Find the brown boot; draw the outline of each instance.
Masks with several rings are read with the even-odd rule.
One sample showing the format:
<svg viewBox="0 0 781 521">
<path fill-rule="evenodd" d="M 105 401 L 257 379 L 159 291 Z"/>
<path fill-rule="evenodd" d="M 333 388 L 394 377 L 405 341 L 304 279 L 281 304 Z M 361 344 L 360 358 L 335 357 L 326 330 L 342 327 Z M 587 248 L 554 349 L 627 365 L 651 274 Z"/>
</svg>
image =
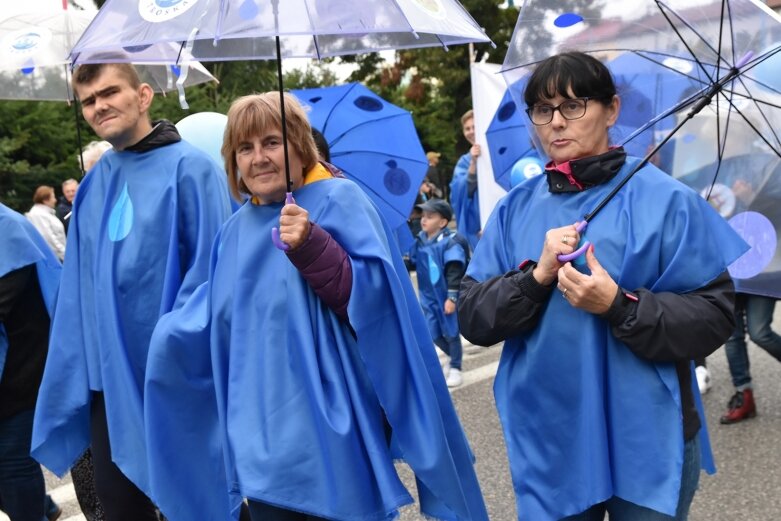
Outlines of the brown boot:
<svg viewBox="0 0 781 521">
<path fill-rule="evenodd" d="M 744 389 L 746 390 L 736 392 L 731 398 L 728 407 L 728 411 L 720 418 L 720 423 L 725 424 L 733 424 L 756 416 L 756 409 L 752 389 Z"/>
</svg>

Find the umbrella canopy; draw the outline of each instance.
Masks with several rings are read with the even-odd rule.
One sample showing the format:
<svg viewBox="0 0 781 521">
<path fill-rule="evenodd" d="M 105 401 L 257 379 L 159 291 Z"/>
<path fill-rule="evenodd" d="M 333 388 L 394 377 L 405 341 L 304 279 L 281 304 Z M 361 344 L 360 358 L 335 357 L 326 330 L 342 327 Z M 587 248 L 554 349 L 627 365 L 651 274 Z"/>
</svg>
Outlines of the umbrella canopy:
<svg viewBox="0 0 781 521">
<path fill-rule="evenodd" d="M 528 75 L 539 60 L 565 50 L 574 49 L 589 53 L 608 63 L 625 55 L 632 55 L 645 61 L 648 69 L 677 74 L 683 87 L 679 95 L 681 101 L 672 105 L 675 89 L 661 98 L 667 100 L 650 106 L 649 112 L 627 125 L 621 135 L 613 136 L 613 142 L 626 144 L 649 134 L 662 145 L 680 128 L 694 128 L 702 150 L 698 165 L 709 165 L 711 184 L 717 183 L 722 159 L 729 147 L 750 151 L 760 149 L 781 158 L 781 106 L 778 102 L 781 85 L 759 79 L 756 73 L 763 70 L 762 64 L 781 50 L 781 17 L 757 0 L 628 0 L 619 4 L 589 5 L 570 12 L 559 0 L 525 0 L 503 67 L 506 80 L 512 85 Z M 590 221 L 613 196 L 614 191 L 590 213 L 585 216 L 584 223 Z M 669 157 L 664 165 L 680 178 L 668 148 L 661 151 Z M 639 81 L 631 84 L 651 83 L 646 71 Z M 751 132 L 733 132 L 740 126 L 749 126 Z M 684 153 L 680 150 L 674 154 L 679 157 Z M 706 127 L 714 131 L 703 132 Z"/>
<path fill-rule="evenodd" d="M 411 211 L 419 188 L 425 176 L 428 166 L 427 159 L 417 134 L 411 113 L 383 99 L 361 84 L 352 83 L 338 86 L 297 90 L 291 91 L 309 110 L 310 123 L 323 134 L 330 147 L 331 162 L 342 170 L 346 176 L 359 184 L 378 206 L 392 229 L 405 224 Z"/>
<path fill-rule="evenodd" d="M 304 57 L 319 58 L 395 49 L 453 45 L 470 42 L 486 42 L 490 41 L 478 24 L 456 0 L 372 0 L 357 2 L 350 0 L 228 0 L 217 2 L 174 0 L 108 0 L 72 51 L 76 62 L 106 61 L 99 56 L 103 52 L 125 48 L 143 61 L 179 61 L 178 51 L 156 45 L 163 41 L 188 46 L 196 60 L 206 61 L 219 60 L 274 59 L 278 57 Z M 276 49 L 276 36 L 280 42 L 280 53 Z"/>
<path fill-rule="evenodd" d="M 538 157 L 537 151 L 527 124 L 527 120 L 523 117 L 509 89 L 504 94 L 499 106 L 486 131 L 486 138 L 493 171 L 496 182 L 506 190 L 511 190 L 511 175 L 514 165 L 523 158 L 531 156 Z"/>
<path fill-rule="evenodd" d="M 286 57 L 303 57 L 318 58 L 394 49 L 442 46 L 471 42 L 491 42 L 484 32 L 457 0 L 372 0 L 361 2 L 345 0 L 225 0 L 218 2 L 199 2 L 195 0 L 109 0 L 72 50 L 71 55 L 75 63 L 96 63 L 129 59 L 108 57 L 118 52 L 132 55 L 144 62 L 181 61 L 181 55 L 163 44 L 174 43 L 197 60 L 221 60 L 276 59 L 282 116 L 282 128 L 287 184 L 291 186 L 287 148 L 281 60 Z"/>
<path fill-rule="evenodd" d="M 672 59 L 664 66 L 648 60 L 634 52 L 625 52 L 606 62 L 613 76 L 618 94 L 622 102 L 622 109 L 617 122 L 611 129 L 612 141 L 625 147 L 630 154 L 643 157 L 656 142 L 659 136 L 672 129 L 676 118 L 672 115 L 654 121 L 655 116 L 673 108 L 684 99 L 700 90 L 704 84 L 673 69 L 680 64 Z M 509 190 L 509 177 L 513 166 L 518 160 L 528 156 L 544 156 L 544 152 L 535 148 L 533 126 L 527 126 L 528 118 L 524 113 L 525 105 L 521 100 L 521 110 L 516 109 L 515 98 L 522 100 L 526 83 L 525 76 L 508 88 L 486 133 L 496 182 Z"/>
<path fill-rule="evenodd" d="M 75 43 L 97 14 L 98 10 L 82 10 L 62 9 L 46 11 L 41 10 L 22 13 L 0 18 L 0 98 L 11 99 L 70 101 L 73 97 L 70 87 L 70 66 L 69 53 Z M 182 76 L 183 87 L 216 80 L 200 63 L 191 62 L 186 74 L 181 74 L 183 69 L 172 60 L 167 63 L 142 64 L 129 58 L 136 63 L 142 81 L 149 83 L 158 93 L 177 89 L 177 80 Z"/>
</svg>

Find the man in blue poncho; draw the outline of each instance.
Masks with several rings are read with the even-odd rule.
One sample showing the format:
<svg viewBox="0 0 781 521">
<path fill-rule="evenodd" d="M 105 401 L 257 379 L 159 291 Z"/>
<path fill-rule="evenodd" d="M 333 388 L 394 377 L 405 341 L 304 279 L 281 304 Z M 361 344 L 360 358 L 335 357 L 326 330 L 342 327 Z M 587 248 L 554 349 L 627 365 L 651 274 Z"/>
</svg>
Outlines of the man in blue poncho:
<svg viewBox="0 0 781 521">
<path fill-rule="evenodd" d="M 53 322 L 49 356 L 36 409 L 32 456 L 61 476 L 89 446 L 94 460 L 96 491 L 109 520 L 153 521 L 157 518 L 149 490 L 143 418 L 143 390 L 149 341 L 158 318 L 183 303 L 189 295 L 208 275 L 208 253 L 216 232 L 230 213 L 225 181 L 218 167 L 208 156 L 181 140 L 176 128 L 168 121 L 151 121 L 148 113 L 153 97 L 152 87 L 140 81 L 135 69 L 129 64 L 80 65 L 74 72 L 73 83 L 84 117 L 97 135 L 112 144 L 113 150 L 106 152 L 80 185 L 73 207 L 62 283 Z"/>
<path fill-rule="evenodd" d="M 187 453 L 207 447 L 214 454 L 224 453 L 231 492 L 248 500 L 253 521 L 387 520 L 412 499 L 395 472 L 394 455 L 405 459 L 417 478 L 421 510 L 432 518 L 451 521 L 488 519 L 472 463 L 472 455 L 450 399 L 425 322 L 391 232 L 368 197 L 352 181 L 336 176 L 329 164 L 319 162 L 306 114 L 293 96 L 284 94 L 287 153 L 284 146 L 279 92 L 238 98 L 231 106 L 222 150 L 231 189 L 236 198 L 246 193 L 252 199 L 228 220 L 214 242 L 209 281 L 200 287 L 183 308 L 161 319 L 151 343 L 146 409 L 147 419 L 168 422 L 149 442 L 153 454 Z M 153 469 L 153 481 L 165 486 L 171 502 L 186 492 L 215 489 L 197 473 L 183 473 L 181 457 L 172 466 Z M 183 504 L 175 521 L 192 519 Z M 292 181 L 292 197 L 287 197 L 286 164 Z"/>
<path fill-rule="evenodd" d="M 748 248 L 727 223 L 699 195 L 650 164 L 643 167 L 604 207 L 586 230 L 592 243 L 584 262 L 560 258 L 575 251 L 583 233 L 573 224 L 595 208 L 640 160 L 609 144 L 608 130 L 619 117 L 620 101 L 608 68 L 592 56 L 571 51 L 542 60 L 526 85 L 525 98 L 529 115 L 546 155 L 551 158 L 544 174 L 520 183 L 496 206 L 462 283 L 458 313 L 463 336 L 482 346 L 505 341 L 493 389 L 505 437 L 520 521 L 591 521 L 609 516 L 611 521 L 686 521 L 700 475 L 703 418 L 698 415 L 691 377 L 691 359 L 708 355 L 722 344 L 733 330 L 734 288 L 726 268 Z"/>
<path fill-rule="evenodd" d="M 474 120 L 474 112 L 470 109 L 461 118 L 462 130 L 464 136 L 470 144 L 470 150 L 459 159 L 455 167 L 450 185 L 450 201 L 456 216 L 457 231 L 468 240 L 470 247 L 474 250 L 479 239 L 481 227 L 479 205 L 477 173 L 477 159 L 481 153 L 480 145 L 476 143 Z"/>
<path fill-rule="evenodd" d="M 34 408 L 46 360 L 48 346 L 50 318 L 54 306 L 61 268 L 60 263 L 44 240 L 30 222 L 21 215 L 0 204 L 0 510 L 9 515 L 12 520 L 37 521 L 44 519 L 45 485 L 41 467 L 30 455 Z"/>
</svg>

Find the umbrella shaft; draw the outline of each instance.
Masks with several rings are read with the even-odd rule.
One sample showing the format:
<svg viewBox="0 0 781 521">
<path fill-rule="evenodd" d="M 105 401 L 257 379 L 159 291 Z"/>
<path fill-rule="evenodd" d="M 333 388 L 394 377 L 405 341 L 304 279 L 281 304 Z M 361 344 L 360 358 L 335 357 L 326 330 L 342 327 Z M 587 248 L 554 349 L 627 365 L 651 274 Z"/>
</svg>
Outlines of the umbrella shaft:
<svg viewBox="0 0 781 521">
<path fill-rule="evenodd" d="M 278 79 L 278 87 L 280 99 L 281 123 L 282 129 L 281 127 L 282 136 L 284 157 L 287 192 L 292 192 L 292 184 L 290 172 L 287 135 L 284 96 L 283 79 L 281 59 L 281 49 L 279 36 L 277 34 L 276 39 L 277 67 Z"/>
</svg>

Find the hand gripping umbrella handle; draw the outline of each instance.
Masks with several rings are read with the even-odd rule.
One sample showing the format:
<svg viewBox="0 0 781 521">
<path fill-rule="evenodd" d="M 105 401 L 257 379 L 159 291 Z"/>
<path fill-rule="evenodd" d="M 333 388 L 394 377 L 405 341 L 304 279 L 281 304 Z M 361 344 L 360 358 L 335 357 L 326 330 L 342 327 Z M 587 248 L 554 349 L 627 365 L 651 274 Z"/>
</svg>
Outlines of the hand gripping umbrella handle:
<svg viewBox="0 0 781 521">
<path fill-rule="evenodd" d="M 585 253 L 591 244 L 587 239 L 578 249 L 569 254 L 562 254 L 557 256 L 558 261 L 563 263 L 572 261 L 580 256 Z M 588 221 L 584 220 L 576 225 L 576 230 L 579 234 L 583 232 L 588 225 Z"/>
<path fill-rule="evenodd" d="M 282 241 L 281 241 L 278 227 L 273 227 L 271 231 L 272 241 L 275 246 L 280 250 L 287 252 L 290 248 L 290 246 Z M 286 192 L 285 204 L 294 204 L 295 201 L 291 192 Z"/>
</svg>

